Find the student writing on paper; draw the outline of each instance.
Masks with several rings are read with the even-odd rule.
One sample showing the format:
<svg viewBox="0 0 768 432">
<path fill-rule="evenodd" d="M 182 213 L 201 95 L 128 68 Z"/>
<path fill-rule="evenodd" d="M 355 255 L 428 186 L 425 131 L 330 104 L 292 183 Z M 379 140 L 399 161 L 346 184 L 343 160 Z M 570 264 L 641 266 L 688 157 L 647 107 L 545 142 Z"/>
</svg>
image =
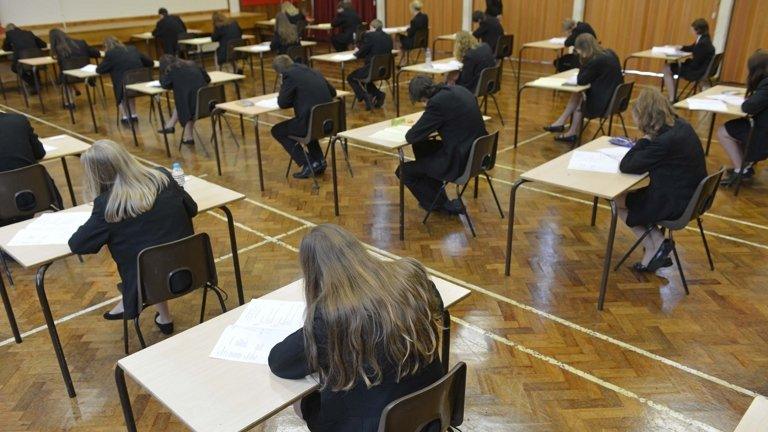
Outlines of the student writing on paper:
<svg viewBox="0 0 768 432">
<path fill-rule="evenodd" d="M 362 20 L 355 10 L 350 1 L 340 1 L 337 8 L 337 13 L 331 23 L 332 28 L 340 30 L 331 36 L 331 43 L 336 51 L 340 52 L 348 50 L 349 45 L 354 42 L 354 33 L 361 24 Z"/>
<path fill-rule="evenodd" d="M 165 54 L 170 54 L 174 55 L 178 54 L 179 49 L 178 44 L 178 38 L 179 34 L 187 32 L 187 27 L 181 18 L 175 15 L 169 14 L 167 9 L 163 7 L 158 10 L 160 17 L 156 24 L 155 28 L 151 34 L 159 40 Z"/>
<path fill-rule="evenodd" d="M 375 82 L 367 83 L 365 87 L 359 81 L 367 78 L 369 74 L 372 60 L 374 56 L 390 54 L 393 47 L 392 38 L 383 31 L 383 23 L 377 19 L 373 19 L 370 24 L 370 30 L 362 34 L 359 44 L 359 48 L 355 50 L 354 54 L 356 58 L 365 60 L 365 65 L 355 70 L 347 76 L 347 80 L 353 90 L 358 101 L 364 101 L 366 110 L 370 110 L 374 107 L 379 109 L 384 103 L 386 94 L 378 89 Z"/>
<path fill-rule="evenodd" d="M 656 225 L 660 221 L 676 219 L 682 215 L 699 183 L 707 174 L 705 159 L 700 140 L 690 124 L 676 115 L 669 101 L 656 89 L 645 89 L 641 94 L 632 109 L 633 118 L 641 132 L 645 134 L 627 153 L 622 160 L 619 167 L 622 172 L 633 174 L 649 173 L 650 184 L 643 188 L 629 192 L 617 199 L 619 215 L 639 238 L 650 225 L 655 227 L 643 240 L 644 254 L 642 261 L 634 264 L 633 269 L 639 272 L 655 272 L 658 268 L 672 266 L 669 256 L 673 246 Z"/>
<path fill-rule="evenodd" d="M 273 69 L 283 78 L 278 96 L 278 104 L 281 109 L 294 108 L 294 118 L 283 121 L 272 127 L 271 134 L 281 144 L 301 170 L 293 174 L 293 178 L 306 179 L 323 173 L 327 166 L 323 153 L 317 140 L 308 143 L 308 152 L 290 136 L 300 137 L 307 135 L 312 106 L 329 102 L 336 96 L 336 91 L 319 72 L 302 64 L 295 63 L 286 55 L 278 55 L 273 62 Z"/>
<path fill-rule="evenodd" d="M 472 21 L 479 24 L 472 34 L 475 38 L 489 45 L 494 53 L 496 52 L 496 47 L 500 37 L 504 35 L 504 30 L 498 18 L 480 11 L 474 11 L 472 17 Z"/>
<path fill-rule="evenodd" d="M 462 70 L 450 73 L 447 79 L 447 82 L 467 88 L 470 92 L 475 93 L 480 77 L 481 73 L 485 68 L 496 66 L 496 61 L 494 53 L 488 44 L 479 42 L 473 35 L 466 31 L 460 31 L 456 33 L 456 39 L 454 45 L 454 57 L 463 63 Z"/>
<path fill-rule="evenodd" d="M 741 173 L 742 179 L 751 179 L 755 172 L 752 163 L 768 158 L 768 51 L 758 50 L 748 59 L 747 97 L 741 107 L 743 112 L 752 116 L 754 123 L 754 128 L 750 142 L 750 125 L 748 119 L 744 118 L 734 119 L 728 121 L 718 129 L 717 134 L 720 144 L 726 152 L 732 164 L 726 179 L 722 180 L 722 185 L 731 186 L 737 178 L 737 173 Z M 748 163 L 741 172 L 745 158 Z M 748 153 L 746 147 L 749 141 Z"/>
<path fill-rule="evenodd" d="M 118 105 L 122 122 L 135 121 L 139 118 L 136 116 L 135 99 L 123 99 L 123 79 L 126 72 L 137 69 L 153 67 L 153 61 L 148 57 L 137 50 L 135 46 L 127 46 L 122 44 L 118 39 L 113 36 L 109 36 L 104 40 L 105 56 L 101 63 L 97 67 L 96 73 L 103 74 L 109 73 L 112 81 L 115 99 Z M 129 107 L 132 117 L 129 121 L 128 117 Z"/>
<path fill-rule="evenodd" d="M 596 40 L 597 37 L 595 32 L 591 25 L 585 22 L 581 22 L 570 19 L 564 19 L 562 26 L 563 32 L 567 35 L 564 44 L 566 48 L 575 46 L 576 39 L 583 34 L 591 34 Z M 554 60 L 554 65 L 557 71 L 561 72 L 575 68 L 579 68 L 581 64 L 579 56 L 574 53 L 567 53 Z"/>
<path fill-rule="evenodd" d="M 284 0 L 281 5 L 281 12 L 286 15 L 290 23 L 296 26 L 296 30 L 299 37 L 303 34 L 308 22 L 306 15 L 289 0 Z"/>
<path fill-rule="evenodd" d="M 137 316 L 141 308 L 137 274 L 137 256 L 143 249 L 181 239 L 194 233 L 191 217 L 197 214 L 197 204 L 177 183 L 164 168 L 149 168 L 139 163 L 120 145 L 110 140 L 98 140 L 81 157 L 84 174 L 87 199 L 93 199 L 93 211 L 86 223 L 75 232 L 69 241 L 69 246 L 74 254 L 94 254 L 106 245 L 117 266 L 121 281 L 117 288 L 122 291 L 122 300 L 110 311 L 104 314 L 106 320 L 132 319 Z M 173 333 L 173 322 L 167 303 L 156 304 L 155 323 L 164 335 Z"/>
<path fill-rule="evenodd" d="M 270 49 L 277 54 L 286 54 L 289 48 L 301 45 L 297 26 L 291 23 L 288 16 L 282 12 L 278 12 L 275 17 L 275 26 L 271 42 L 270 43 Z"/>
<path fill-rule="evenodd" d="M 93 58 L 97 59 L 101 57 L 99 50 L 89 45 L 83 40 L 70 38 L 62 29 L 52 29 L 49 31 L 50 51 L 52 57 L 57 60 L 60 72 L 59 81 L 62 82 L 67 78 L 62 72 L 67 69 L 63 66 L 62 62 L 70 59 L 81 59 L 85 63 L 89 58 Z M 75 96 L 79 96 L 80 92 L 74 83 L 68 85 L 66 89 L 69 93 L 69 103 L 65 102 L 65 108 L 74 107 L 74 102 Z"/>
<path fill-rule="evenodd" d="M 32 94 L 36 94 L 34 81 L 34 77 L 30 68 L 24 68 L 19 65 L 18 61 L 23 51 L 35 52 L 36 50 L 40 56 L 39 50 L 46 47 L 46 42 L 41 39 L 28 30 L 22 29 L 9 22 L 5 27 L 5 38 L 2 45 L 2 49 L 6 51 L 12 51 L 13 53 L 11 64 L 11 69 L 15 74 L 20 74 L 23 82 L 28 87 L 28 91 Z M 29 55 L 24 56 L 29 58 Z"/>
<path fill-rule="evenodd" d="M 303 398 L 296 408 L 311 432 L 376 432 L 384 407 L 392 401 L 430 385 L 442 376 L 442 366 L 438 355 L 440 323 L 443 306 L 440 295 L 421 264 L 408 258 L 391 261 L 383 261 L 371 255 L 355 237 L 336 225 L 324 224 L 313 228 L 301 242 L 299 258 L 304 278 L 307 307 L 304 327 L 289 336 L 270 351 L 269 366 L 273 373 L 282 378 L 298 379 L 317 372 L 321 389 Z"/>
<path fill-rule="evenodd" d="M 194 118 L 197 107 L 197 96 L 198 90 L 206 86 L 210 81 L 210 77 L 206 71 L 195 62 L 181 59 L 175 56 L 163 55 L 160 60 L 160 84 L 165 89 L 172 89 L 175 108 L 172 115 L 159 132 L 164 133 L 173 133 L 177 122 L 183 127 L 182 144 L 193 145 L 194 141 L 193 136 Z"/>
<path fill-rule="evenodd" d="M 418 31 L 427 30 L 429 27 L 429 20 L 428 15 L 422 12 L 423 5 L 420 0 L 413 0 L 410 4 L 409 8 L 412 16 L 405 34 L 398 34 L 401 49 L 409 50 L 413 48 L 415 35 Z"/>
<path fill-rule="evenodd" d="M 212 41 L 219 43 L 216 53 L 217 63 L 220 69 L 229 59 L 227 57 L 229 43 L 233 41 L 238 41 L 242 40 L 242 30 L 237 20 L 230 18 L 220 11 L 215 11 L 212 16 L 214 30 L 211 36 Z M 234 73 L 239 73 L 242 71 L 233 70 Z"/>
<path fill-rule="evenodd" d="M 573 93 L 562 115 L 551 125 L 544 127 L 544 131 L 555 132 L 561 132 L 565 130 L 565 123 L 572 115 L 573 118 L 569 129 L 566 133 L 556 136 L 554 140 L 571 143 L 577 142 L 583 117 L 594 118 L 601 117 L 607 109 L 616 87 L 624 82 L 620 61 L 614 51 L 603 48 L 591 34 L 583 34 L 576 38 L 574 47 L 579 56 L 582 66 L 579 70 L 576 83 L 580 85 L 590 85 L 589 89 L 581 93 Z"/>
<path fill-rule="evenodd" d="M 692 57 L 686 60 L 681 64 L 676 63 L 666 64 L 663 69 L 664 83 L 667 89 L 668 97 L 670 101 L 676 101 L 674 75 L 679 75 L 689 81 L 697 81 L 703 77 L 710 62 L 715 54 L 715 49 L 711 41 L 709 33 L 709 25 L 705 19 L 700 18 L 693 21 L 691 25 L 691 30 L 696 39 L 693 44 L 677 47 L 682 51 L 692 53 Z"/>
<path fill-rule="evenodd" d="M 464 209 L 459 199 L 450 200 L 441 186 L 443 181 L 453 181 L 464 172 L 472 144 L 476 138 L 487 134 L 484 122 L 474 94 L 460 86 L 449 86 L 445 84 L 434 84 L 431 78 L 417 75 L 409 84 L 409 94 L 412 101 L 426 102 L 426 108 L 422 116 L 411 128 L 406 135 L 407 142 L 412 144 L 415 160 L 406 162 L 396 171 L 396 175 L 401 176 L 404 184 L 416 198 L 423 209 L 429 209 L 434 201 L 434 211 L 455 215 L 463 213 Z M 434 133 L 439 134 L 439 140 L 433 137 Z"/>
</svg>

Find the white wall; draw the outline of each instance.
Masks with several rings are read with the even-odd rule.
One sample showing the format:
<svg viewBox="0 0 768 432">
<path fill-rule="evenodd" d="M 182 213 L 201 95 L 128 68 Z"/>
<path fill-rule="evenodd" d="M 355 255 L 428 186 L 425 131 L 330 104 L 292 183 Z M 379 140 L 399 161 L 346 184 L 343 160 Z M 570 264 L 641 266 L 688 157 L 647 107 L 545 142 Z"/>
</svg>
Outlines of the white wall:
<svg viewBox="0 0 768 432">
<path fill-rule="evenodd" d="M 0 21 L 4 24 L 12 22 L 18 25 L 40 24 L 116 18 L 138 16 L 154 15 L 161 6 L 166 8 L 172 13 L 203 11 L 218 9 L 228 9 L 229 5 L 227 0 L 0 0 Z"/>
</svg>

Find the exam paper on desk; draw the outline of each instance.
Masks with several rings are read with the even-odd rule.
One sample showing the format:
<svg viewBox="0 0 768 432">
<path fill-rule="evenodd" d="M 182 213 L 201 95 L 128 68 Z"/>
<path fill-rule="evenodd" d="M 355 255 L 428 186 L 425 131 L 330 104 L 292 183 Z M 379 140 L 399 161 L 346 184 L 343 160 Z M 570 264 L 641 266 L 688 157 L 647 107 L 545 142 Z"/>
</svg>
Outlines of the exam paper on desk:
<svg viewBox="0 0 768 432">
<path fill-rule="evenodd" d="M 456 60 L 451 61 L 446 63 L 432 63 L 431 65 L 433 69 L 444 71 L 450 71 L 459 70 L 463 67 L 462 63 Z"/>
<path fill-rule="evenodd" d="M 96 73 L 97 66 L 92 64 L 88 64 L 80 68 L 81 71 L 89 73 Z"/>
<path fill-rule="evenodd" d="M 356 59 L 355 55 L 351 53 L 347 54 L 336 54 L 331 57 L 334 61 L 350 61 Z"/>
<path fill-rule="evenodd" d="M 693 110 L 714 111 L 727 111 L 728 109 L 726 103 L 720 100 L 691 98 L 686 100 L 687 102 L 689 109 Z"/>
<path fill-rule="evenodd" d="M 573 170 L 608 173 L 619 173 L 619 161 L 605 154 L 598 152 L 576 150 L 572 154 L 567 169 Z"/>
<path fill-rule="evenodd" d="M 709 99 L 718 100 L 730 105 L 739 106 L 739 107 L 745 102 L 745 97 L 741 95 L 718 94 L 716 95 L 711 95 L 707 96 Z"/>
<path fill-rule="evenodd" d="M 277 97 L 269 99 L 261 100 L 255 103 L 255 105 L 262 108 L 275 109 L 279 109 L 277 98 L 275 98 Z"/>
<path fill-rule="evenodd" d="M 370 138 L 377 140 L 382 140 L 396 142 L 405 142 L 406 140 L 405 136 L 412 126 L 408 125 L 399 125 L 397 126 L 393 126 L 383 129 L 372 134 Z"/>
<path fill-rule="evenodd" d="M 561 86 L 567 82 L 567 78 L 542 77 L 535 80 L 530 84 L 545 86 L 549 86 L 554 87 Z"/>
<path fill-rule="evenodd" d="M 556 37 L 555 38 L 551 38 L 547 41 L 550 43 L 555 44 L 560 44 L 564 45 L 566 38 L 564 37 Z"/>
<path fill-rule="evenodd" d="M 45 213 L 37 217 L 30 223 L 22 229 L 17 232 L 9 242 L 7 246 L 22 246 L 55 245 L 66 244 L 77 229 L 85 223 L 92 214 L 89 212 L 54 212 L 52 213 Z"/>
</svg>

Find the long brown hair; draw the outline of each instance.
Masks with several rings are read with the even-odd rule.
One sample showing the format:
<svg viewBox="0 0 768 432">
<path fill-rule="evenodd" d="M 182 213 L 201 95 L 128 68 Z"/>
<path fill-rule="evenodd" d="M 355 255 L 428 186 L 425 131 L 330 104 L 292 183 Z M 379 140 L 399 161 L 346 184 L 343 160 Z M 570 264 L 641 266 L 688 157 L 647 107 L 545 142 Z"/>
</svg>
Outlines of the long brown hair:
<svg viewBox="0 0 768 432">
<path fill-rule="evenodd" d="M 124 44 L 117 39 L 117 38 L 113 36 L 109 36 L 107 37 L 106 37 L 103 44 L 104 44 L 104 48 L 107 52 L 113 49 L 124 49 L 126 48 Z"/>
<path fill-rule="evenodd" d="M 598 55 L 606 54 L 607 50 L 601 46 L 595 38 L 595 37 L 588 33 L 584 33 L 577 37 L 574 43 L 574 48 L 578 51 L 582 65 L 586 63 Z"/>
<path fill-rule="evenodd" d="M 442 303 L 439 296 L 422 265 L 412 259 L 384 261 L 370 254 L 354 236 L 337 225 L 323 224 L 312 229 L 301 242 L 299 257 L 305 280 L 305 292 L 307 308 L 304 330 L 306 354 L 311 368 L 318 371 L 321 385 L 334 391 L 350 390 L 360 381 L 369 388 L 382 383 L 385 367 L 390 366 L 395 370 L 398 380 L 414 373 L 436 360 L 439 335 L 437 320 L 441 318 Z M 316 320 L 324 324 L 326 332 L 322 347 L 317 346 Z"/>
<path fill-rule="evenodd" d="M 296 26 L 290 22 L 287 14 L 283 12 L 278 12 L 275 17 L 275 30 L 278 34 L 283 44 L 286 45 L 297 43 L 299 38 Z"/>
<path fill-rule="evenodd" d="M 747 95 L 751 95 L 763 79 L 768 78 L 768 51 L 759 49 L 753 53 L 748 60 L 748 64 Z"/>
<path fill-rule="evenodd" d="M 668 99 L 657 89 L 648 88 L 643 90 L 632 108 L 632 113 L 640 131 L 652 137 L 657 137 L 665 125 L 669 127 L 673 126 L 676 118 L 674 109 Z"/>
<path fill-rule="evenodd" d="M 71 56 L 73 50 L 77 49 L 77 45 L 73 39 L 66 34 L 63 30 L 56 28 L 49 30 L 50 51 L 53 57 L 56 58 L 67 58 Z"/>
</svg>

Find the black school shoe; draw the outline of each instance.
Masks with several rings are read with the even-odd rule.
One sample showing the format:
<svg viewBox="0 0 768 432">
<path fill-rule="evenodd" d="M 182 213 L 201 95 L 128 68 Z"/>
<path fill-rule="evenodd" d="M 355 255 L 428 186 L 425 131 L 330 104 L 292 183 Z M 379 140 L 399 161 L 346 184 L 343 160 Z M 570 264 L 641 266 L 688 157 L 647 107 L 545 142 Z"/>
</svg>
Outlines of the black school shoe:
<svg viewBox="0 0 768 432">
<path fill-rule="evenodd" d="M 319 162 L 314 162 L 310 165 L 306 165 L 302 167 L 301 171 L 293 173 L 293 177 L 297 179 L 307 179 L 313 177 L 313 171 L 315 177 L 322 175 L 327 167 L 327 163 L 324 161 Z"/>
<path fill-rule="evenodd" d="M 162 324 L 157 321 L 157 319 L 159 316 L 159 312 L 156 312 L 155 316 L 154 321 L 156 325 L 160 330 L 162 334 L 168 335 L 172 334 L 174 330 L 174 326 L 173 322 Z"/>
<path fill-rule="evenodd" d="M 674 246 L 674 242 L 669 239 L 665 239 L 659 248 L 654 256 L 650 261 L 646 267 L 646 271 L 650 272 L 654 272 L 660 268 L 664 267 L 664 265 L 669 258 L 669 254 L 671 253 Z"/>
</svg>

